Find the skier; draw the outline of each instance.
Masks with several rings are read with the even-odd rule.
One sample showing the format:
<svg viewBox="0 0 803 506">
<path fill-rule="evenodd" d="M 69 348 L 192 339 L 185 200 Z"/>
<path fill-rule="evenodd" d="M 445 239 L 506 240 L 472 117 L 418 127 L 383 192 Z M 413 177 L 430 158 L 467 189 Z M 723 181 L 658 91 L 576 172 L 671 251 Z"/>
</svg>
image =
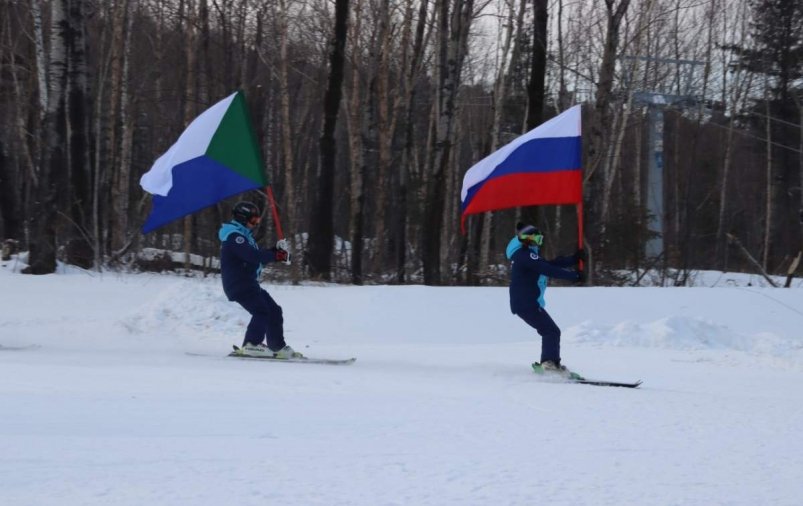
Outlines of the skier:
<svg viewBox="0 0 803 506">
<path fill-rule="evenodd" d="M 265 290 L 260 287 L 258 280 L 263 265 L 273 261 L 290 263 L 290 254 L 286 249 L 286 243 L 281 239 L 274 248 L 264 249 L 258 246 L 252 232 L 262 220 L 259 208 L 253 203 L 244 201 L 236 204 L 232 211 L 232 221 L 223 224 L 219 232 L 219 238 L 222 242 L 220 259 L 222 280 L 224 292 L 229 300 L 237 302 L 253 316 L 247 328 L 241 349 L 243 355 L 251 356 L 270 357 L 280 359 L 303 358 L 302 354 L 296 351 L 285 342 L 283 334 L 283 316 L 282 309 Z M 267 345 L 263 342 L 267 339 Z"/>
<path fill-rule="evenodd" d="M 509 291 L 511 312 L 536 329 L 542 338 L 541 362 L 532 365 L 536 372 L 556 372 L 570 377 L 579 376 L 569 371 L 561 364 L 560 349 L 560 330 L 545 309 L 544 295 L 548 278 L 564 279 L 582 283 L 587 278 L 582 270 L 570 270 L 566 268 L 585 260 L 586 255 L 583 249 L 578 250 L 573 256 L 559 257 L 549 261 L 540 256 L 540 248 L 545 237 L 535 226 L 518 223 L 516 227 L 516 236 L 507 244 L 506 255 L 512 265 Z"/>
</svg>

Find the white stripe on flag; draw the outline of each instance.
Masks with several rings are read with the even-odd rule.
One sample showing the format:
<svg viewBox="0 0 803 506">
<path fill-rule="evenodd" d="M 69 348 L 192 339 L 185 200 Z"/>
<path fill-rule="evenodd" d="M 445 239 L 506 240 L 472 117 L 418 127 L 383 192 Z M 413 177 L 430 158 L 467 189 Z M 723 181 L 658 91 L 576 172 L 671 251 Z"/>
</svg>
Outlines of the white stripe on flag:
<svg viewBox="0 0 803 506">
<path fill-rule="evenodd" d="M 168 151 L 156 160 L 150 170 L 141 177 L 140 182 L 141 187 L 149 193 L 157 195 L 166 196 L 172 187 L 172 168 L 182 163 L 204 155 L 209 146 L 212 138 L 236 94 L 236 92 L 211 107 L 194 119 Z"/>
<path fill-rule="evenodd" d="M 581 133 L 581 105 L 576 105 L 521 136 L 484 158 L 469 169 L 464 177 L 461 193 L 461 202 L 465 202 L 469 189 L 480 182 L 488 178 L 495 169 L 501 163 L 522 144 L 534 139 L 564 137 L 579 137 Z"/>
</svg>

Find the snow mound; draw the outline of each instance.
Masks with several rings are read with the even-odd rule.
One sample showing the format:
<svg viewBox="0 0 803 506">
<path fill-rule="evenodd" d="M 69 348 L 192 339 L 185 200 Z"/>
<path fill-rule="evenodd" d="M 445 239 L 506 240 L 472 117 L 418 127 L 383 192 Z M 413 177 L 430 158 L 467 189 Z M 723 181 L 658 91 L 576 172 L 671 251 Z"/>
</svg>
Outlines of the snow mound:
<svg viewBox="0 0 803 506">
<path fill-rule="evenodd" d="M 628 320 L 608 326 L 600 326 L 587 322 L 565 329 L 564 338 L 577 343 L 648 348 L 658 348 L 680 350 L 732 350 L 777 356 L 781 356 L 791 350 L 800 349 L 800 344 L 780 337 L 770 332 L 762 332 L 752 335 L 741 333 L 727 326 L 706 319 L 690 317 L 672 316 L 649 322 L 641 323 Z"/>
<path fill-rule="evenodd" d="M 153 298 L 119 321 L 131 334 L 150 334 L 155 333 L 176 336 L 194 336 L 201 339 L 224 336 L 240 336 L 248 322 L 249 315 L 237 305 L 227 301 L 218 283 L 200 282 L 196 279 L 178 280 L 157 292 Z"/>
</svg>

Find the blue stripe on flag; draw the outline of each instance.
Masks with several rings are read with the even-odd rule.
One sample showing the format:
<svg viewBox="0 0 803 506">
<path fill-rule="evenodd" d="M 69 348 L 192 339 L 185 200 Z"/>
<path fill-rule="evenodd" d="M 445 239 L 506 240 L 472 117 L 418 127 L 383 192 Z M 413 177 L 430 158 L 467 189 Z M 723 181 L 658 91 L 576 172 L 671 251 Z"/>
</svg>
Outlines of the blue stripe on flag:
<svg viewBox="0 0 803 506">
<path fill-rule="evenodd" d="M 486 182 L 496 177 L 514 174 L 538 172 L 543 173 L 570 170 L 580 170 L 582 161 L 582 148 L 581 137 L 557 137 L 555 138 L 537 138 L 526 142 L 517 148 L 490 173 L 488 177 L 469 188 L 466 197 L 461 206 L 464 211 L 475 195 Z"/>
<path fill-rule="evenodd" d="M 502 162 L 498 165 L 486 180 L 498 176 L 522 172 L 551 172 L 581 168 L 581 137 L 557 137 L 555 138 L 541 138 L 533 139 L 524 143 L 516 149 Z"/>
<path fill-rule="evenodd" d="M 142 228 L 142 232 L 146 233 L 188 214 L 210 206 L 225 198 L 253 189 L 262 187 L 259 182 L 246 178 L 206 156 L 201 156 L 175 166 L 172 170 L 173 184 L 167 196 L 154 195 L 151 213 Z"/>
</svg>

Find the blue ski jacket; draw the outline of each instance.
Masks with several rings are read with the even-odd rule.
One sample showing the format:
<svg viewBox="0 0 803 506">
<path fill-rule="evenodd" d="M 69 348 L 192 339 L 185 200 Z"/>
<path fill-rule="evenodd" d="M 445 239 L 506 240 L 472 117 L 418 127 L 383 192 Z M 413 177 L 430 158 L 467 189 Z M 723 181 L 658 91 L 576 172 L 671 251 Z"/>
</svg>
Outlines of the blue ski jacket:
<svg viewBox="0 0 803 506">
<path fill-rule="evenodd" d="M 565 269 L 577 263 L 574 256 L 558 257 L 550 261 L 541 257 L 537 246 L 526 247 L 517 237 L 513 237 L 506 247 L 506 256 L 511 262 L 511 278 L 509 290 L 511 311 L 515 313 L 532 308 L 535 302 L 541 307 L 545 307 L 544 295 L 547 287 L 547 278 L 555 278 L 575 281 L 579 279 L 579 275 L 576 271 Z"/>
<path fill-rule="evenodd" d="M 218 237 L 222 243 L 220 261 L 221 274 L 224 292 L 229 300 L 234 300 L 245 293 L 259 288 L 258 278 L 263 265 L 276 260 L 276 250 L 259 248 L 250 230 L 245 226 L 235 221 L 223 224 L 219 231 Z"/>
</svg>

